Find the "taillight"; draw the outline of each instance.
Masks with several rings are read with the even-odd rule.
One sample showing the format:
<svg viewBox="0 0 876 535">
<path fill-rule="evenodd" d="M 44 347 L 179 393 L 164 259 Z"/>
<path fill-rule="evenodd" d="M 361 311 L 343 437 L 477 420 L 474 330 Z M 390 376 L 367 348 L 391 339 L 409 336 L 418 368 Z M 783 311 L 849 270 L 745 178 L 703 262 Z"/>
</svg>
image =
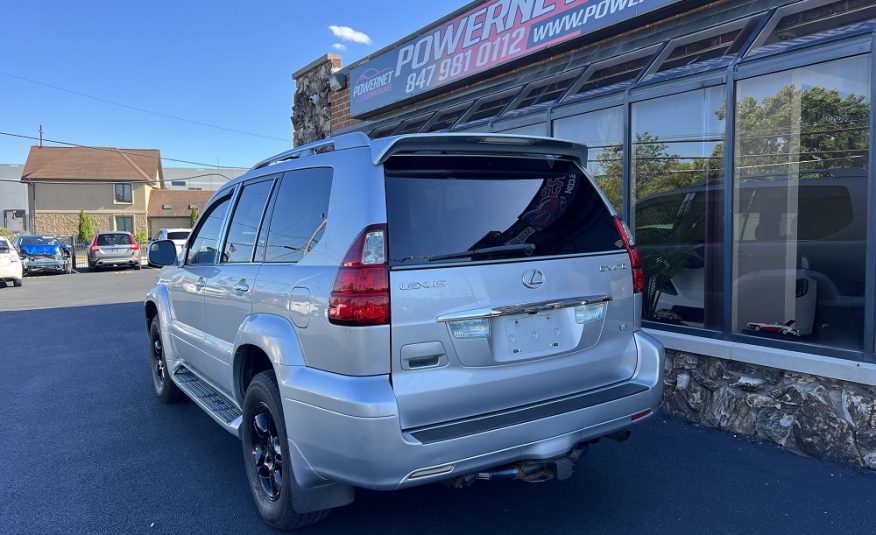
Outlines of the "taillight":
<svg viewBox="0 0 876 535">
<path fill-rule="evenodd" d="M 390 315 L 386 237 L 386 225 L 369 225 L 356 237 L 343 260 L 336 277 L 331 293 L 329 309 L 329 321 L 335 324 L 356 326 L 389 324 Z"/>
<path fill-rule="evenodd" d="M 634 293 L 639 293 L 643 291 L 645 286 L 645 277 L 641 262 L 640 256 L 637 248 L 633 240 L 631 231 L 626 224 L 622 222 L 620 218 L 615 217 L 615 223 L 618 231 L 629 256 L 633 279 L 633 289 Z"/>
<path fill-rule="evenodd" d="M 135 251 L 140 250 L 140 246 L 139 244 L 133 236 L 134 235 L 130 235 L 131 237 L 131 244 L 130 249 Z"/>
<path fill-rule="evenodd" d="M 95 253 L 99 252 L 99 248 L 97 245 L 97 236 L 95 236 L 91 245 L 89 249 L 90 252 Z"/>
</svg>

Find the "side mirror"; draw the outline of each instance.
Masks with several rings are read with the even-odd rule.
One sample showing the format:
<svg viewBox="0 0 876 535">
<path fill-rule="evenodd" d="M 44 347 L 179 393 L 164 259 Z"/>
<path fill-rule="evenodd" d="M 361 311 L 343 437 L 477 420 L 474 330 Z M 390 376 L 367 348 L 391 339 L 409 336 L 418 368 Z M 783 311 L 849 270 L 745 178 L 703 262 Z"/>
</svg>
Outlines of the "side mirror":
<svg viewBox="0 0 876 535">
<path fill-rule="evenodd" d="M 159 266 L 167 266 L 176 264 L 177 258 L 177 252 L 175 244 L 169 240 L 158 240 L 151 243 L 148 249 L 148 259 L 151 264 Z"/>
</svg>

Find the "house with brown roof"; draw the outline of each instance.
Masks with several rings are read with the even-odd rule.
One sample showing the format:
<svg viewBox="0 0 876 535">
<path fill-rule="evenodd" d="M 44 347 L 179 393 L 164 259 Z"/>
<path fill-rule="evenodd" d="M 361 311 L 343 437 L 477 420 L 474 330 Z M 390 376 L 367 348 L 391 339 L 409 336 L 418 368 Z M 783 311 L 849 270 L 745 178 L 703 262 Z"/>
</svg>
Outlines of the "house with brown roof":
<svg viewBox="0 0 876 535">
<path fill-rule="evenodd" d="M 164 183 L 159 149 L 129 149 L 106 147 L 56 147 L 34 146 L 30 150 L 20 181 L 28 185 L 28 203 L 32 232 L 69 236 L 78 234 L 79 211 L 83 210 L 92 217 L 96 231 L 127 231 L 135 234 L 148 231 L 148 209 L 151 192 Z"/>
<path fill-rule="evenodd" d="M 191 209 L 195 209 L 200 213 L 215 191 L 177 190 L 154 189 L 151 193 L 148 208 L 149 219 L 148 223 L 150 236 L 154 237 L 161 228 L 191 228 Z"/>
</svg>

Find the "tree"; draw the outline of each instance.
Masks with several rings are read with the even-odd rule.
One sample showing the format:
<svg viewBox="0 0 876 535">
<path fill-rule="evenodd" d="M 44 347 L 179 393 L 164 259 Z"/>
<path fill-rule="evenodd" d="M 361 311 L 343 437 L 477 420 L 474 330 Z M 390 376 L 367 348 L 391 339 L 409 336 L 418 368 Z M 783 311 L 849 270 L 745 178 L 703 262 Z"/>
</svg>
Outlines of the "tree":
<svg viewBox="0 0 876 535">
<path fill-rule="evenodd" d="M 93 238 L 95 233 L 93 221 L 89 215 L 82 210 L 80 210 L 79 218 L 78 237 L 79 241 L 84 242 L 90 242 Z"/>
<path fill-rule="evenodd" d="M 850 94 L 843 98 L 838 90 L 817 86 L 802 90 L 791 83 L 771 95 L 759 99 L 747 95 L 737 105 L 736 168 L 737 178 L 758 177 L 785 178 L 799 171 L 848 168 L 866 169 L 868 164 L 869 124 L 870 105 L 865 96 Z"/>
<path fill-rule="evenodd" d="M 191 209 L 190 217 L 191 223 L 190 225 L 193 229 L 195 225 L 199 216 L 199 212 L 198 208 L 193 206 Z"/>
</svg>

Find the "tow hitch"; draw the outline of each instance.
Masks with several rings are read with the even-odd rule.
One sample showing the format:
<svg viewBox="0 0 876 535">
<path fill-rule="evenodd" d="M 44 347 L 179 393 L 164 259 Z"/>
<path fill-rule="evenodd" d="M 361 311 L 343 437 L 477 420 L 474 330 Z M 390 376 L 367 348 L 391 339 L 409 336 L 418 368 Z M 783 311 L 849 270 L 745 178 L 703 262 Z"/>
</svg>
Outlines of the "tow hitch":
<svg viewBox="0 0 876 535">
<path fill-rule="evenodd" d="M 559 481 L 566 480 L 572 476 L 574 463 L 578 461 L 588 450 L 590 444 L 585 442 L 577 445 L 564 455 L 550 459 L 524 461 L 450 479 L 445 482 L 452 488 L 462 488 L 470 485 L 476 480 L 520 480 L 525 482 L 536 483 L 545 482 L 555 479 Z"/>
</svg>

